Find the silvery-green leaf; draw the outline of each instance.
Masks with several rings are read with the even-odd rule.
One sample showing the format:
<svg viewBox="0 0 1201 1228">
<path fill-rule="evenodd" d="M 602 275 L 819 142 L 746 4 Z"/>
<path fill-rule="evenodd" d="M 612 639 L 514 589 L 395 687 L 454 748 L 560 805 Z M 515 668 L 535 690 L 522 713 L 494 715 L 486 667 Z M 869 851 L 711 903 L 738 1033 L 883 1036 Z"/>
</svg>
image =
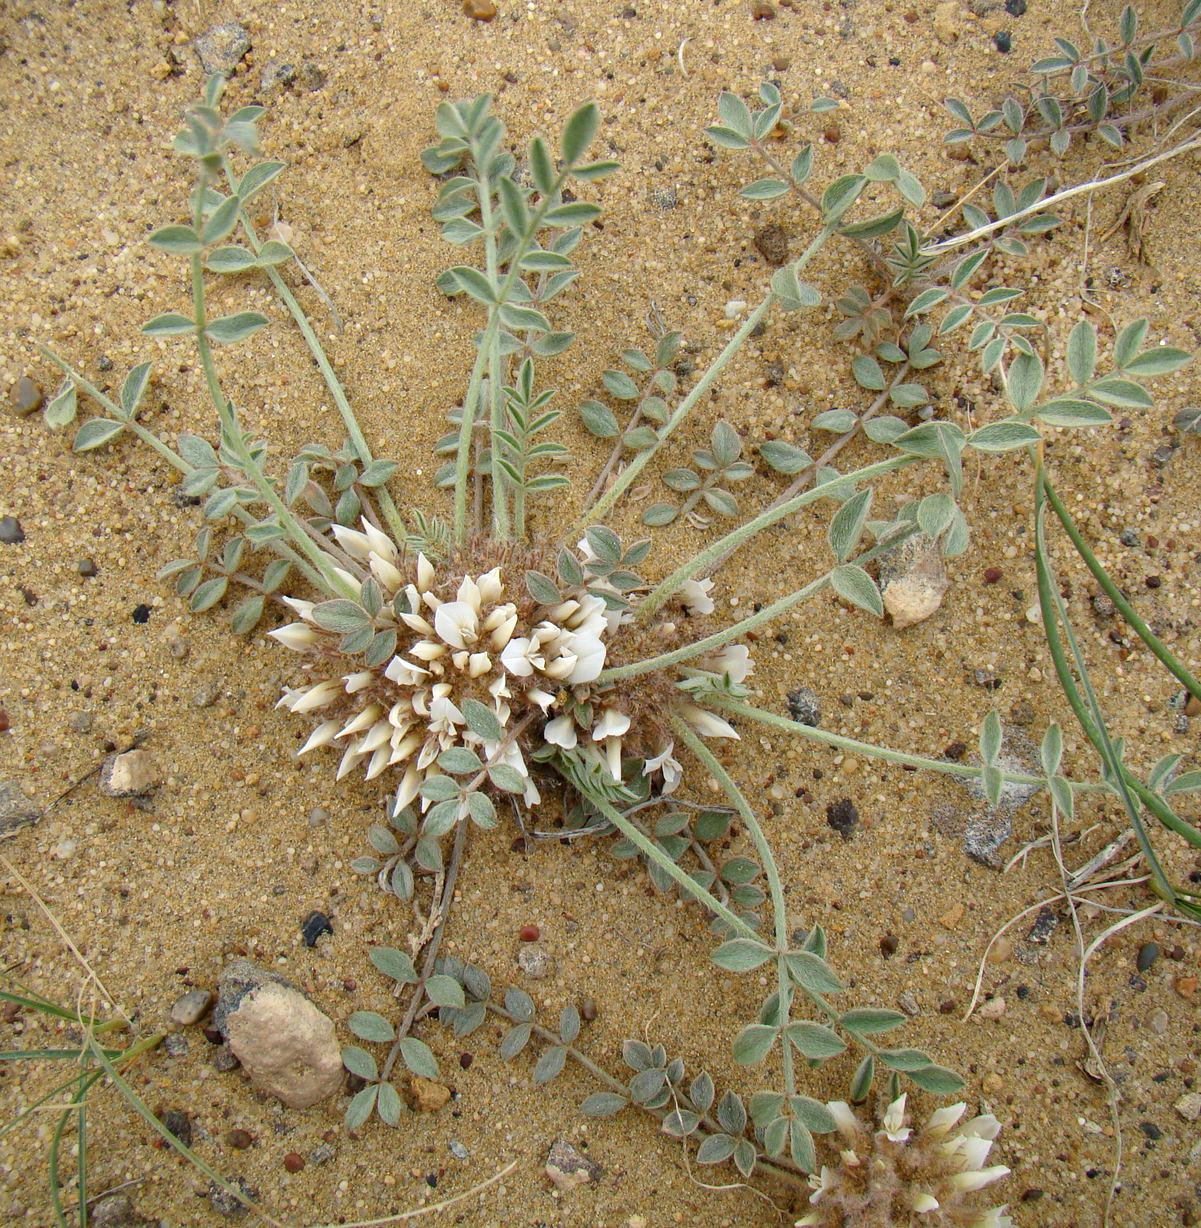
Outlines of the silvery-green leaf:
<svg viewBox="0 0 1201 1228">
<path fill-rule="evenodd" d="M 772 177 L 758 179 L 740 190 L 739 195 L 750 200 L 758 201 L 775 199 L 790 192 L 790 186 L 782 180 Z"/>
<path fill-rule="evenodd" d="M 70 424 L 77 415 L 77 393 L 74 381 L 71 377 L 67 377 L 55 396 L 46 406 L 43 412 L 44 420 L 49 427 L 57 429 Z"/>
<path fill-rule="evenodd" d="M 387 1124 L 394 1127 L 398 1125 L 403 1109 L 402 1102 L 396 1089 L 389 1083 L 381 1083 L 378 1090 L 377 1107 L 380 1118 Z"/>
<path fill-rule="evenodd" d="M 844 987 L 822 957 L 810 951 L 792 951 L 786 956 L 785 961 L 790 975 L 797 985 L 809 992 L 824 995 L 840 992 Z"/>
<path fill-rule="evenodd" d="M 530 1039 L 532 1026 L 529 1022 L 523 1022 L 512 1027 L 503 1037 L 499 1047 L 499 1054 L 502 1060 L 507 1061 L 511 1060 L 523 1051 Z"/>
<path fill-rule="evenodd" d="M 848 409 L 833 409 L 817 415 L 812 422 L 813 429 L 826 431 L 838 434 L 844 434 L 853 429 L 858 421 L 858 416 Z"/>
<path fill-rule="evenodd" d="M 778 1034 L 777 1028 L 759 1024 L 751 1024 L 744 1027 L 735 1039 L 732 1048 L 734 1060 L 741 1065 L 753 1065 L 763 1060 L 774 1045 Z"/>
<path fill-rule="evenodd" d="M 348 1130 L 355 1130 L 362 1126 L 370 1116 L 375 1106 L 379 1088 L 379 1084 L 372 1084 L 363 1088 L 351 1099 L 345 1115 L 345 1123 Z"/>
<path fill-rule="evenodd" d="M 639 391 L 637 386 L 627 373 L 614 369 L 603 372 L 602 380 L 609 394 L 620 400 L 633 400 L 638 398 Z"/>
<path fill-rule="evenodd" d="M 453 775 L 463 775 L 480 772 L 484 765 L 478 756 L 469 748 L 461 746 L 453 746 L 440 754 L 437 761 L 440 770 Z"/>
<path fill-rule="evenodd" d="M 554 227 L 564 227 L 582 225 L 593 221 L 601 215 L 601 208 L 588 202 L 577 201 L 550 209 L 544 216 L 544 224 Z"/>
<path fill-rule="evenodd" d="M 955 1094 L 964 1086 L 964 1080 L 953 1071 L 938 1065 L 932 1064 L 909 1072 L 909 1077 L 918 1087 L 937 1096 L 947 1096 Z"/>
<path fill-rule="evenodd" d="M 853 604 L 881 618 L 884 612 L 883 603 L 879 588 L 864 569 L 855 564 L 845 563 L 834 569 L 831 575 L 831 585 L 837 594 Z"/>
<path fill-rule="evenodd" d="M 1190 355 L 1185 351 L 1165 346 L 1157 346 L 1138 354 L 1124 365 L 1123 369 L 1126 373 L 1142 378 L 1149 378 L 1174 372 L 1190 361 Z"/>
<path fill-rule="evenodd" d="M 506 764 L 490 764 L 487 769 L 489 779 L 497 788 L 510 793 L 523 793 L 528 779 L 517 770 Z"/>
<path fill-rule="evenodd" d="M 980 751 L 984 764 L 994 765 L 998 762 L 1002 739 L 1002 731 L 1000 718 L 997 710 L 991 709 L 982 723 L 980 738 Z"/>
<path fill-rule="evenodd" d="M 241 207 L 241 201 L 236 195 L 225 198 L 213 211 L 204 224 L 201 234 L 202 241 L 206 246 L 224 238 L 236 227 Z"/>
<path fill-rule="evenodd" d="M 978 450 L 988 452 L 1005 452 L 1038 443 L 1042 437 L 1037 429 L 1025 423 L 1010 419 L 990 424 L 980 428 L 971 434 L 967 440 L 968 445 Z"/>
<path fill-rule="evenodd" d="M 232 343 L 245 339 L 269 323 L 268 318 L 260 313 L 254 312 L 242 312 L 209 321 L 205 327 L 205 335 L 212 341 L 220 343 Z"/>
<path fill-rule="evenodd" d="M 561 153 L 564 162 L 570 166 L 578 162 L 595 137 L 599 122 L 599 109 L 595 102 L 589 101 L 581 106 L 572 114 L 564 128 L 561 138 Z"/>
<path fill-rule="evenodd" d="M 395 1036 L 395 1030 L 392 1025 L 383 1015 L 373 1011 L 356 1011 L 351 1014 L 347 1022 L 350 1029 L 355 1035 L 370 1042 L 383 1043 L 391 1042 Z"/>
<path fill-rule="evenodd" d="M 587 1097 L 580 1106 L 581 1110 L 586 1116 L 594 1118 L 602 1118 L 609 1117 L 614 1115 L 629 1104 L 628 1098 L 612 1092 L 598 1092 Z"/>
<path fill-rule="evenodd" d="M 517 988 L 511 987 L 505 991 L 504 1002 L 505 1008 L 518 1022 L 525 1022 L 533 1019 L 535 1008 L 532 998 L 524 991 Z"/>
<path fill-rule="evenodd" d="M 1072 328 L 1067 345 L 1067 362 L 1070 373 L 1078 385 L 1086 385 L 1092 378 L 1095 370 L 1097 349 L 1097 335 L 1095 326 L 1087 320 L 1081 320 Z"/>
<path fill-rule="evenodd" d="M 765 462 L 774 470 L 788 476 L 794 475 L 813 465 L 812 458 L 802 449 L 785 441 L 767 441 L 760 445 L 759 451 Z"/>
<path fill-rule="evenodd" d="M 676 1138 L 685 1138 L 695 1132 L 700 1123 L 700 1115 L 687 1109 L 675 1108 L 663 1119 L 661 1128 L 664 1133 Z"/>
<path fill-rule="evenodd" d="M 228 578 L 224 576 L 216 576 L 199 585 L 192 594 L 189 603 L 190 608 L 193 613 L 202 613 L 216 605 L 223 597 L 228 586 Z"/>
<path fill-rule="evenodd" d="M 401 1056 L 408 1070 L 414 1074 L 427 1079 L 438 1079 L 438 1065 L 432 1052 L 425 1043 L 416 1038 L 409 1036 L 401 1040 L 400 1045 Z"/>
<path fill-rule="evenodd" d="M 378 1068 L 374 1057 L 365 1050 L 357 1046 L 347 1046 L 342 1049 L 341 1054 L 342 1063 L 352 1074 L 369 1081 L 375 1080 L 378 1076 Z"/>
<path fill-rule="evenodd" d="M 203 245 L 195 230 L 191 226 L 179 225 L 169 225 L 155 231 L 147 238 L 150 244 L 173 254 L 190 255 L 202 250 Z"/>
<path fill-rule="evenodd" d="M 1068 428 L 1107 425 L 1113 421 L 1112 415 L 1106 410 L 1090 401 L 1063 397 L 1045 403 L 1034 415 L 1037 420 L 1049 425 Z"/>
<path fill-rule="evenodd" d="M 74 451 L 80 453 L 101 447 L 110 442 L 123 432 L 125 424 L 116 420 L 101 418 L 93 418 L 84 423 L 77 432 L 72 445 Z"/>
<path fill-rule="evenodd" d="M 715 1093 L 712 1077 L 703 1070 L 691 1083 L 688 1094 L 689 1099 L 693 1106 L 701 1113 L 707 1113 L 713 1102 Z"/>
<path fill-rule="evenodd" d="M 195 321 L 178 313 L 165 313 L 154 317 L 143 326 L 141 331 L 147 336 L 164 337 L 175 336 L 195 332 L 196 328 Z"/>
<path fill-rule="evenodd" d="M 337 599 L 316 604 L 312 612 L 312 618 L 316 625 L 326 630 L 338 633 L 352 632 L 368 624 L 370 620 L 365 610 L 356 603 L 346 599 Z"/>
<path fill-rule="evenodd" d="M 129 373 L 122 385 L 120 396 L 120 403 L 127 419 L 135 416 L 139 404 L 147 386 L 152 365 L 150 362 L 144 362 L 134 367 Z"/>
<path fill-rule="evenodd" d="M 580 415 L 587 430 L 592 434 L 600 438 L 614 438 L 619 432 L 620 428 L 616 417 L 608 407 L 595 400 L 587 400 L 579 406 Z"/>
<path fill-rule="evenodd" d="M 660 1095 L 664 1088 L 666 1080 L 665 1070 L 657 1066 L 651 1066 L 633 1076 L 629 1083 L 630 1094 L 636 1103 L 647 1105 Z"/>
<path fill-rule="evenodd" d="M 243 635 L 251 632 L 261 619 L 263 613 L 265 600 L 263 594 L 253 594 L 241 602 L 234 611 L 231 617 L 231 627 L 235 634 Z"/>
<path fill-rule="evenodd" d="M 661 527 L 671 523 L 676 519 L 679 510 L 674 504 L 662 502 L 650 505 L 642 514 L 641 523 L 650 527 Z"/>
<path fill-rule="evenodd" d="M 868 182 L 863 175 L 851 174 L 836 179 L 824 192 L 821 201 L 821 211 L 827 224 L 839 220 L 854 203 Z"/>
<path fill-rule="evenodd" d="M 744 1178 L 749 1178 L 754 1170 L 757 1159 L 756 1147 L 748 1139 L 742 1139 L 736 1144 L 734 1152 L 734 1163 Z"/>
<path fill-rule="evenodd" d="M 736 498 L 729 492 L 718 488 L 711 488 L 702 492 L 703 501 L 715 512 L 724 517 L 731 518 L 738 515 L 738 506 Z"/>
<path fill-rule="evenodd" d="M 293 258 L 293 252 L 289 246 L 277 240 L 268 240 L 260 246 L 257 257 L 257 264 L 261 266 L 271 266 L 283 263 Z"/>
<path fill-rule="evenodd" d="M 469 814 L 473 822 L 482 829 L 490 829 L 496 825 L 497 818 L 494 804 L 487 794 L 477 789 L 467 795 L 466 801 Z"/>
<path fill-rule="evenodd" d="M 718 101 L 718 114 L 723 124 L 745 139 L 749 139 L 752 132 L 752 121 L 750 111 L 741 98 L 729 91 L 722 91 Z"/>
<path fill-rule="evenodd" d="M 808 1021 L 799 1021 L 788 1025 L 785 1029 L 785 1036 L 804 1057 L 815 1060 L 823 1060 L 840 1054 L 845 1051 L 846 1045 L 832 1030 L 823 1025 Z"/>
<path fill-rule="evenodd" d="M 875 1057 L 869 1053 L 860 1063 L 852 1079 L 849 1092 L 849 1098 L 854 1104 L 862 1103 L 870 1093 L 875 1073 Z"/>
<path fill-rule="evenodd" d="M 1116 337 L 1114 347 L 1114 363 L 1120 369 L 1125 369 L 1142 347 L 1150 324 L 1146 318 L 1140 318 L 1123 328 Z"/>
<path fill-rule="evenodd" d="M 498 719 L 493 711 L 478 700 L 470 697 L 461 701 L 460 708 L 470 730 L 486 742 L 498 742 L 503 735 L 502 728 Z"/>
<path fill-rule="evenodd" d="M 853 495 L 841 506 L 832 519 L 828 531 L 828 537 L 831 548 L 839 562 L 843 563 L 853 552 L 861 536 L 872 500 L 872 489 L 868 487 Z"/>
<path fill-rule="evenodd" d="M 285 163 L 277 161 L 264 161 L 256 164 L 248 169 L 239 182 L 238 195 L 243 203 L 248 201 L 277 177 L 286 167 Z"/>
<path fill-rule="evenodd" d="M 1090 396 L 1107 404 L 1122 408 L 1151 408 L 1153 404 L 1152 397 L 1140 385 L 1130 380 L 1121 379 L 1113 376 L 1108 376 L 1095 382 L 1089 390 Z"/>
<path fill-rule="evenodd" d="M 696 1153 L 696 1159 L 699 1164 L 711 1165 L 725 1162 L 734 1154 L 735 1140 L 728 1134 L 715 1133 L 706 1137 L 699 1146 Z"/>
<path fill-rule="evenodd" d="M 565 1063 L 567 1051 L 566 1047 L 556 1045 L 548 1048 L 542 1053 L 535 1065 L 534 1076 L 534 1084 L 540 1085 L 554 1079 L 562 1070 Z"/>
<path fill-rule="evenodd" d="M 455 827 L 459 819 L 462 803 L 457 797 L 434 805 L 426 815 L 422 828 L 422 834 L 428 841 L 437 841 Z"/>
<path fill-rule="evenodd" d="M 457 980 L 449 976 L 439 974 L 429 977 L 425 983 L 425 992 L 430 1001 L 435 1005 L 441 1007 L 462 1008 L 466 1005 L 463 988 Z"/>
<path fill-rule="evenodd" d="M 255 255 L 247 249 L 238 245 L 227 245 L 215 249 L 205 258 L 205 267 L 212 272 L 227 274 L 235 274 L 257 266 L 258 261 Z"/>
<path fill-rule="evenodd" d="M 1006 376 L 1006 383 L 1009 400 L 1017 413 L 1024 413 L 1032 407 L 1037 399 L 1042 386 L 1044 374 L 1041 360 L 1034 353 L 1018 353 L 1010 363 Z"/>
<path fill-rule="evenodd" d="M 579 1034 L 581 1024 L 579 1012 L 575 1006 L 569 1004 L 563 1008 L 560 1014 L 559 1025 L 560 1038 L 565 1045 L 570 1045 L 576 1040 Z"/>
<path fill-rule="evenodd" d="M 712 955 L 713 962 L 719 967 L 732 972 L 746 972 L 758 967 L 772 957 L 773 950 L 765 944 L 744 938 L 735 938 L 721 945 Z"/>
</svg>

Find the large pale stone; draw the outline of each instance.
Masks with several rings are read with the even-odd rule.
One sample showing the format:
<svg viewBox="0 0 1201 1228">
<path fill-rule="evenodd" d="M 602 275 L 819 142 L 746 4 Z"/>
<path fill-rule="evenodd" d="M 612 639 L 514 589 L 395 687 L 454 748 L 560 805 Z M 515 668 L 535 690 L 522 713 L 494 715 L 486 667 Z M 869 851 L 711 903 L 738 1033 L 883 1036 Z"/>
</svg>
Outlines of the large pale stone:
<svg viewBox="0 0 1201 1228">
<path fill-rule="evenodd" d="M 339 1091 L 343 1080 L 343 1068 L 333 1023 L 304 994 L 274 974 L 261 970 L 247 960 L 234 960 L 222 972 L 219 982 L 220 995 L 215 1020 L 255 1087 L 296 1108 L 306 1108 Z"/>
<path fill-rule="evenodd" d="M 939 608 L 949 583 L 938 544 L 922 534 L 913 534 L 881 560 L 880 579 L 883 603 L 897 630 L 902 630 L 929 617 Z"/>
<path fill-rule="evenodd" d="M 100 784 L 104 792 L 115 797 L 135 796 L 147 793 L 161 781 L 161 774 L 155 757 L 149 750 L 137 749 L 110 756 L 101 769 Z"/>
</svg>

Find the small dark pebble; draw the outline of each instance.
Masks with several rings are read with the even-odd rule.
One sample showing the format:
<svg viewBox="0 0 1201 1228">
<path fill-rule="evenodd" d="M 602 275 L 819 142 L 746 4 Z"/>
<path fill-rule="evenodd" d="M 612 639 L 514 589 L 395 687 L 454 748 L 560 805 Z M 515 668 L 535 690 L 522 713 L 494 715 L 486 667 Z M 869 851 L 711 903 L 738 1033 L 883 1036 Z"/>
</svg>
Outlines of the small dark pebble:
<svg viewBox="0 0 1201 1228">
<path fill-rule="evenodd" d="M 25 541 L 26 536 L 18 519 L 7 515 L 0 518 L 0 543 L 7 545 L 16 545 Z"/>
<path fill-rule="evenodd" d="M 843 798 L 827 805 L 826 812 L 828 825 L 839 833 L 846 842 L 852 838 L 853 831 L 859 822 L 859 814 L 852 800 L 848 798 Z"/>
<path fill-rule="evenodd" d="M 957 762 L 962 760 L 968 749 L 967 744 L 961 741 L 956 741 L 946 747 L 943 753 L 943 757 L 948 760 Z"/>
<path fill-rule="evenodd" d="M 993 38 L 994 44 L 1000 53 L 1005 54 L 1010 52 L 1012 45 L 1011 34 L 1007 31 L 998 31 Z"/>
<path fill-rule="evenodd" d="M 225 1132 L 225 1141 L 229 1146 L 237 1150 L 246 1150 L 254 1143 L 254 1137 L 248 1130 L 241 1128 L 235 1128 Z"/>
<path fill-rule="evenodd" d="M 170 1033 L 164 1039 L 163 1043 L 164 1051 L 171 1057 L 183 1057 L 189 1052 L 189 1044 L 187 1039 L 182 1033 Z"/>
<path fill-rule="evenodd" d="M 432 1188 L 437 1188 L 438 1181 L 437 1174 L 430 1173 L 425 1176 L 426 1183 Z"/>
<path fill-rule="evenodd" d="M 1100 618 L 1110 618 L 1116 613 L 1116 607 L 1113 601 L 1105 594 L 1098 594 L 1091 599 L 1091 603 L 1095 614 Z"/>
<path fill-rule="evenodd" d="M 1139 1127 L 1148 1139 L 1154 1141 L 1162 1138 L 1162 1132 L 1158 1126 L 1153 1122 L 1146 1120 L 1139 1122 Z"/>
<path fill-rule="evenodd" d="M 943 189 L 934 192 L 931 199 L 934 208 L 941 209 L 946 209 L 955 203 L 957 197 L 955 193 Z"/>
<path fill-rule="evenodd" d="M 1021 1198 L 1021 1202 L 1033 1202 L 1041 1199 L 1044 1195 L 1044 1191 L 1039 1188 L 1029 1188 L 1022 1193 Z"/>
<path fill-rule="evenodd" d="M 1044 906 L 1040 909 L 1032 926 L 1027 935 L 1027 941 L 1041 945 L 1046 944 L 1058 924 L 1058 917 L 1052 909 Z"/>
<path fill-rule="evenodd" d="M 149 606 L 143 603 L 136 606 L 132 612 L 132 621 L 137 624 L 144 624 L 148 623 L 151 614 L 151 610 Z"/>
<path fill-rule="evenodd" d="M 1001 568 L 993 566 L 986 569 L 983 574 L 983 579 L 986 584 L 994 584 L 1002 578 L 1003 572 Z"/>
<path fill-rule="evenodd" d="M 107 355 L 102 355 L 98 361 L 98 367 L 101 372 L 106 372 L 112 370 L 114 364 L 111 358 Z"/>
<path fill-rule="evenodd" d="M 186 1146 L 191 1146 L 193 1135 L 191 1119 L 186 1112 L 172 1109 L 164 1113 L 161 1119 L 163 1126 L 175 1137 Z"/>
<path fill-rule="evenodd" d="M 1018 999 L 1025 1001 L 1029 996 L 1030 990 L 1028 986 L 1023 984 L 1018 986 L 1015 992 Z"/>
<path fill-rule="evenodd" d="M 220 1030 L 216 1026 L 211 1026 L 204 1029 L 204 1035 L 207 1041 L 214 1045 L 220 1045 L 224 1042 L 224 1038 Z"/>
<path fill-rule="evenodd" d="M 305 917 L 301 924 L 302 938 L 305 946 L 309 948 L 315 947 L 318 940 L 323 934 L 334 934 L 329 916 L 315 909 Z"/>
<path fill-rule="evenodd" d="M 1027 0 L 1005 0 L 1005 10 L 1010 16 L 1017 17 L 1023 16 L 1027 10 Z"/>
<path fill-rule="evenodd" d="M 465 1052 L 461 1054 L 460 1053 L 459 1062 L 461 1069 L 466 1070 L 470 1068 L 474 1060 L 473 1054 Z"/>
<path fill-rule="evenodd" d="M 208 1191 L 209 1202 L 215 1211 L 225 1216 L 240 1216 L 246 1213 L 248 1209 L 244 1203 L 223 1187 L 210 1180 Z M 236 1177 L 227 1181 L 238 1189 L 244 1197 L 252 1202 L 256 1201 L 259 1196 L 258 1190 L 248 1185 L 242 1177 Z"/>
<path fill-rule="evenodd" d="M 1145 584 L 1148 589 L 1158 589 L 1162 583 L 1162 578 L 1158 575 L 1150 575 L 1145 578 Z"/>
<path fill-rule="evenodd" d="M 956 1013 L 958 1007 L 956 1001 L 952 999 L 948 999 L 939 1004 L 939 1014 L 948 1015 Z"/>
<path fill-rule="evenodd" d="M 788 232 L 778 223 L 769 223 L 754 233 L 753 241 L 756 249 L 768 264 L 778 268 L 788 260 L 790 252 Z"/>
<path fill-rule="evenodd" d="M 1135 547 L 1141 545 L 1141 540 L 1137 531 L 1129 527 L 1122 530 L 1119 535 L 1119 540 L 1120 544 L 1126 547 Z"/>
<path fill-rule="evenodd" d="M 896 953 L 899 947 L 899 940 L 895 935 L 888 933 L 883 936 L 879 942 L 879 946 L 881 953 L 884 958 L 889 958 Z"/>
<path fill-rule="evenodd" d="M 581 1000 L 580 1007 L 580 1014 L 582 1019 L 586 1022 L 591 1022 L 597 1017 L 598 1011 L 596 1001 L 590 996 L 586 996 Z"/>
<path fill-rule="evenodd" d="M 1137 968 L 1140 973 L 1148 971 L 1160 956 L 1161 950 L 1156 942 L 1147 942 L 1140 947 L 1137 957 Z"/>
<path fill-rule="evenodd" d="M 283 1165 L 287 1172 L 294 1174 L 300 1172 L 305 1166 L 305 1160 L 298 1152 L 292 1152 L 284 1156 Z"/>
<path fill-rule="evenodd" d="M 812 727 L 817 727 L 820 723 L 822 714 L 819 698 L 813 690 L 807 687 L 801 687 L 787 693 L 787 703 L 791 718 L 802 724 Z"/>
<path fill-rule="evenodd" d="M 346 1089 L 351 1095 L 355 1094 L 366 1086 L 366 1080 L 360 1076 L 352 1073 L 348 1073 L 345 1080 Z"/>
<path fill-rule="evenodd" d="M 79 561 L 78 566 L 78 571 L 81 577 L 88 578 L 94 578 L 98 573 L 98 569 L 96 563 L 90 558 L 84 558 Z"/>
<path fill-rule="evenodd" d="M 239 1060 L 228 1046 L 223 1044 L 216 1051 L 213 1062 L 214 1068 L 221 1073 L 227 1073 L 236 1069 L 240 1064 Z"/>
</svg>

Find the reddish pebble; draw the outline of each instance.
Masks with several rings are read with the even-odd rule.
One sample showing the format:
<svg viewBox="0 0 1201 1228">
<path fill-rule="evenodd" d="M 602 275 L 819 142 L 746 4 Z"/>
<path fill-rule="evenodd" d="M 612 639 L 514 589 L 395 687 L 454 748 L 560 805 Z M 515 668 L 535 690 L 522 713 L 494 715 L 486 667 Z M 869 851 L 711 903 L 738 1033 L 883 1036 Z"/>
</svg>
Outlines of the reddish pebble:
<svg viewBox="0 0 1201 1228">
<path fill-rule="evenodd" d="M 463 1070 L 467 1070 L 472 1064 L 474 1059 L 471 1053 L 463 1052 L 459 1058 L 459 1064 Z"/>
<path fill-rule="evenodd" d="M 346 992 L 354 992 L 358 988 L 356 979 L 351 978 L 346 978 L 343 982 L 343 987 Z"/>
<path fill-rule="evenodd" d="M 253 1142 L 253 1137 L 248 1130 L 236 1128 L 227 1132 L 225 1136 L 226 1143 L 233 1148 L 239 1150 L 244 1150 L 250 1147 Z"/>
<path fill-rule="evenodd" d="M 299 1153 L 293 1152 L 287 1154 L 283 1160 L 283 1165 L 288 1172 L 294 1174 L 299 1172 L 305 1167 L 305 1160 Z"/>
<path fill-rule="evenodd" d="M 10 720 L 6 710 L 0 707 L 0 732 L 7 732 L 10 727 Z"/>
<path fill-rule="evenodd" d="M 998 567 L 989 567 L 983 573 L 983 579 L 986 584 L 993 584 L 999 581 L 1003 575 L 1002 569 Z"/>
<path fill-rule="evenodd" d="M 524 942 L 532 943 L 538 940 L 540 936 L 540 928 L 536 925 L 528 924 L 521 927 L 519 931 L 519 939 Z"/>
</svg>

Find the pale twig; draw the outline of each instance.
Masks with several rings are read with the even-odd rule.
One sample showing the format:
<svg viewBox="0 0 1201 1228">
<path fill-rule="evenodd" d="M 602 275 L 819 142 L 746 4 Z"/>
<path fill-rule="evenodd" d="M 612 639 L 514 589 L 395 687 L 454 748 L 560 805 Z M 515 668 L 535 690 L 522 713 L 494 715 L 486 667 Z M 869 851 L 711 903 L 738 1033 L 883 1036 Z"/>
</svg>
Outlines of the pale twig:
<svg viewBox="0 0 1201 1228">
<path fill-rule="evenodd" d="M 392 1216 L 362 1221 L 357 1221 L 344 1225 L 343 1228 L 377 1228 L 414 1219 L 429 1214 L 445 1210 L 452 1206 L 476 1195 L 510 1175 L 518 1165 L 518 1160 L 513 1160 L 502 1169 L 468 1189 L 434 1204 L 399 1213 Z M 327 1228 L 327 1226 L 314 1226 L 314 1228 Z"/>
</svg>

